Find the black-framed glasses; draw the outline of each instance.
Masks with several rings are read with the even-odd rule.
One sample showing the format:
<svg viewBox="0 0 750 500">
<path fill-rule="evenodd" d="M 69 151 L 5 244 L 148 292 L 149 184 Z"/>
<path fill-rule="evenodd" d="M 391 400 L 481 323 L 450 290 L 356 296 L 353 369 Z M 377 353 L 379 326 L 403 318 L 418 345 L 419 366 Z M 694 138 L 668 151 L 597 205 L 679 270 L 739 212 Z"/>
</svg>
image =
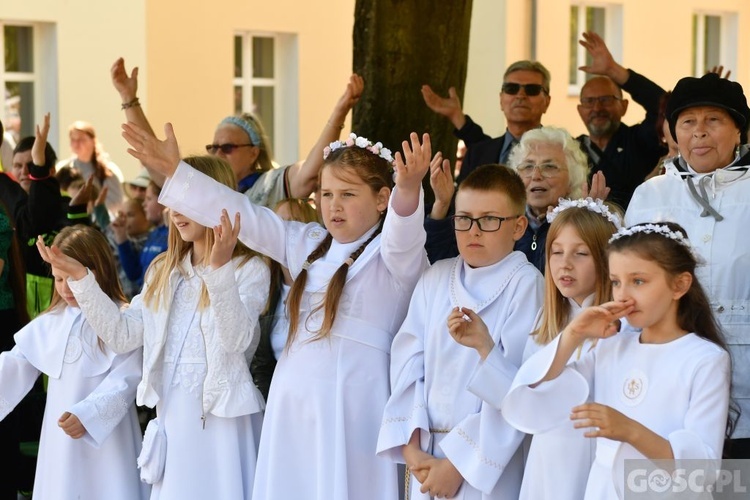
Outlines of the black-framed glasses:
<svg viewBox="0 0 750 500">
<path fill-rule="evenodd" d="M 526 96 L 537 96 L 543 91 L 548 94 L 548 91 L 543 85 L 539 84 L 523 84 L 508 82 L 502 84 L 502 92 L 511 95 L 517 95 L 522 87 Z"/>
<path fill-rule="evenodd" d="M 236 149 L 242 147 L 253 147 L 255 144 L 240 144 L 227 143 L 223 144 L 210 144 L 205 146 L 206 150 L 209 154 L 215 154 L 219 150 L 225 154 L 230 154 Z"/>
<path fill-rule="evenodd" d="M 502 222 L 520 217 L 520 215 L 508 216 L 509 217 L 486 216 L 476 218 L 460 215 L 453 215 L 451 219 L 454 230 L 459 231 L 469 231 L 475 222 L 481 232 L 494 232 L 500 229 Z"/>
<path fill-rule="evenodd" d="M 545 178 L 557 177 L 564 169 L 553 163 L 548 163 L 538 164 L 528 163 L 526 164 L 522 164 L 516 167 L 517 173 L 523 178 L 532 178 L 535 169 L 539 169 L 541 176 Z"/>
<path fill-rule="evenodd" d="M 591 97 L 581 97 L 580 102 L 583 107 L 592 108 L 598 103 L 603 106 L 608 106 L 612 104 L 617 101 L 623 99 L 614 95 L 603 95 L 605 96 Z"/>
</svg>

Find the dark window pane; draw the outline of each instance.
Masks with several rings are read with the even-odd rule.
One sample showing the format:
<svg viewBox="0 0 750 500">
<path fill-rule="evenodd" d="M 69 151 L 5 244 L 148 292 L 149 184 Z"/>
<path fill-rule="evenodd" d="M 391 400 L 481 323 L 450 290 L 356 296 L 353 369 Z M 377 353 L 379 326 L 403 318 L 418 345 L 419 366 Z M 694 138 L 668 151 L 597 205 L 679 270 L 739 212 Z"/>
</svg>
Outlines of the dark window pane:
<svg viewBox="0 0 750 500">
<path fill-rule="evenodd" d="M 253 77 L 260 78 L 274 78 L 274 39 L 265 37 L 253 37 Z"/>
<path fill-rule="evenodd" d="M 33 72 L 34 68 L 33 53 L 33 31 L 31 27 L 11 26 L 5 26 L 4 30 L 5 50 L 5 70 L 8 72 Z"/>
<path fill-rule="evenodd" d="M 254 107 L 253 111 L 260 119 L 271 143 L 272 151 L 274 148 L 274 120 L 275 116 L 274 103 L 274 87 L 253 87 L 253 99 Z"/>
<path fill-rule="evenodd" d="M 243 40 L 241 36 L 234 36 L 234 76 L 238 78 L 243 76 L 242 68 L 243 52 Z"/>
</svg>

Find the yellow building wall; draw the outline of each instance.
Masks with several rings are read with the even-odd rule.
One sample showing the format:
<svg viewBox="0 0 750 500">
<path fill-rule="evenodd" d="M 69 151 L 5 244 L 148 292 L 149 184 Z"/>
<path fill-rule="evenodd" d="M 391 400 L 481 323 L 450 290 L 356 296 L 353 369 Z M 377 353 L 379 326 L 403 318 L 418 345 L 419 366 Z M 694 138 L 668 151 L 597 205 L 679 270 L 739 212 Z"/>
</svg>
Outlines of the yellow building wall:
<svg viewBox="0 0 750 500">
<path fill-rule="evenodd" d="M 148 113 L 158 135 L 164 122 L 172 121 L 181 146 L 182 154 L 205 153 L 204 146 L 211 142 L 215 127 L 223 118 L 233 113 L 232 79 L 234 74 L 233 37 L 236 31 L 254 31 L 296 34 L 299 63 L 299 123 L 287 123 L 288 128 L 298 126 L 299 142 L 292 148 L 294 156 L 279 150 L 274 153 L 280 163 L 292 162 L 304 157 L 317 139 L 334 105 L 343 92 L 352 70 L 352 31 L 354 12 L 354 0 L 330 0 L 324 9 L 318 3 L 293 0 L 264 1 L 226 0 L 184 2 L 177 0 L 154 0 L 147 3 L 147 46 L 145 63 L 149 70 L 146 92 L 150 97 Z"/>
</svg>

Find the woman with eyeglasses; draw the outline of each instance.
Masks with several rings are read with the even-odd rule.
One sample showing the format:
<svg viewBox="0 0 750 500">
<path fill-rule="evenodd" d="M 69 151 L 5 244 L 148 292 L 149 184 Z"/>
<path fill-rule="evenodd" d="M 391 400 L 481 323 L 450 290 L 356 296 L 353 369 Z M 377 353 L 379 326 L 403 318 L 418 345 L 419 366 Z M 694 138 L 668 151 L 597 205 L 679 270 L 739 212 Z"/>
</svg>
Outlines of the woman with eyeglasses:
<svg viewBox="0 0 750 500">
<path fill-rule="evenodd" d="M 339 137 L 348 113 L 358 101 L 364 89 L 364 80 L 358 75 L 352 73 L 343 94 L 336 104 L 317 141 L 305 159 L 291 165 L 276 168 L 272 162 L 273 155 L 260 119 L 250 113 L 225 118 L 217 125 L 212 142 L 205 147 L 208 153 L 218 156 L 229 163 L 236 176 L 238 187 L 252 202 L 273 209 L 278 202 L 287 198 L 307 198 L 315 191 L 319 172 L 323 163 L 323 149 Z M 122 100 L 122 108 L 126 113 L 127 120 L 152 133 L 152 129 L 141 107 L 137 94 L 137 66 L 128 76 L 123 58 L 118 58 L 111 69 L 112 81 Z M 154 181 L 161 187 L 163 177 L 154 172 L 150 172 Z"/>
<path fill-rule="evenodd" d="M 525 214 L 529 222 L 523 237 L 516 242 L 514 249 L 523 252 L 534 266 L 544 274 L 546 234 L 550 224 L 545 220 L 547 212 L 556 207 L 560 198 L 580 198 L 588 195 L 605 200 L 609 190 L 606 186 L 603 174 L 597 173 L 592 179 L 591 190 L 587 184 L 588 162 L 577 141 L 565 129 L 553 127 L 541 127 L 525 132 L 508 158 L 508 165 L 519 174 L 526 188 L 527 205 Z M 431 216 L 424 222 L 427 233 L 426 249 L 431 262 L 445 258 L 453 257 L 458 254 L 454 231 L 450 224 L 450 218 L 435 218 Z M 437 154 L 432 163 L 430 181 L 437 200 L 432 208 L 450 205 L 455 190 L 449 168 L 440 163 L 448 163 Z"/>
<path fill-rule="evenodd" d="M 527 205 L 526 212 L 529 224 L 524 235 L 515 245 L 515 249 L 524 252 L 528 258 L 543 274 L 545 263 L 545 245 L 549 223 L 546 219 L 547 212 L 556 207 L 560 198 L 576 199 L 587 195 L 588 162 L 577 141 L 565 129 L 553 127 L 543 127 L 526 132 L 511 153 L 508 160 L 509 166 L 517 171 L 526 186 Z M 597 176 L 592 183 L 598 183 L 602 178 Z M 606 198 L 606 194 L 598 197 Z"/>
</svg>

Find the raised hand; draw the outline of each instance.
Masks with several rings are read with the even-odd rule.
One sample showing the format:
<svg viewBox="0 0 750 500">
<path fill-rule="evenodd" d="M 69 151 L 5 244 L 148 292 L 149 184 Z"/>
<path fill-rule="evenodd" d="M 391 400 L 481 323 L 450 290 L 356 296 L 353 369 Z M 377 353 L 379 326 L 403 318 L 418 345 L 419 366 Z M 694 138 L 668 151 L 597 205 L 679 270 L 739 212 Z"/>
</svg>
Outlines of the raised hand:
<svg viewBox="0 0 750 500">
<path fill-rule="evenodd" d="M 64 412 L 62 416 L 58 420 L 58 426 L 69 436 L 74 439 L 78 439 L 84 436 L 87 431 L 76 415 L 69 412 Z"/>
<path fill-rule="evenodd" d="M 45 243 L 41 234 L 37 240 L 36 245 L 43 260 L 55 268 L 68 275 L 77 281 L 85 277 L 87 273 L 86 269 L 81 263 L 69 256 L 64 254 L 59 248 L 53 245 L 48 247 Z"/>
<path fill-rule="evenodd" d="M 449 161 L 448 159 L 443 159 L 441 152 L 437 152 L 430 163 L 430 184 L 435 196 L 435 200 L 430 215 L 432 219 L 437 220 L 444 219 L 448 212 L 453 195 L 455 191 L 455 187 Z"/>
<path fill-rule="evenodd" d="M 94 178 L 94 174 L 91 174 L 75 195 L 72 198 L 69 204 L 72 206 L 88 205 L 92 198 L 93 198 L 94 188 L 93 182 Z"/>
<path fill-rule="evenodd" d="M 421 144 L 417 133 L 410 133 L 411 145 L 406 141 L 402 141 L 403 155 L 400 151 L 395 153 L 395 183 L 397 188 L 392 203 L 394 209 L 400 216 L 409 216 L 415 212 L 419 204 L 419 197 L 421 193 L 421 182 L 430 167 L 431 149 L 430 134 L 423 134 Z"/>
<path fill-rule="evenodd" d="M 401 189 L 419 189 L 422 180 L 426 174 L 430 167 L 431 155 L 431 143 L 429 134 L 425 133 L 422 138 L 422 144 L 419 140 L 419 136 L 413 132 L 410 134 L 411 146 L 408 141 L 402 141 L 403 156 L 401 152 L 395 152 L 395 167 L 396 173 L 395 184 Z"/>
<path fill-rule="evenodd" d="M 111 75 L 111 79 L 114 87 L 121 96 L 123 103 L 130 102 L 137 97 L 138 79 L 138 68 L 134 67 L 130 75 L 128 75 L 123 58 L 118 58 L 112 66 L 110 71 Z"/>
<path fill-rule="evenodd" d="M 579 40 L 579 44 L 585 47 L 592 59 L 591 65 L 583 66 L 577 68 L 585 72 L 600 75 L 605 75 L 613 66 L 617 64 L 601 36 L 592 31 L 582 33 L 582 40 Z"/>
<path fill-rule="evenodd" d="M 230 261 L 237 242 L 240 229 L 240 214 L 236 212 L 235 216 L 234 227 L 232 227 L 227 211 L 223 208 L 220 220 L 220 224 L 213 227 L 214 241 L 211 251 L 209 262 L 212 269 L 218 269 Z"/>
<path fill-rule="evenodd" d="M 727 69 L 725 74 L 723 65 L 717 65 L 719 66 L 714 66 L 705 72 L 705 74 L 714 73 L 718 74 L 721 78 L 728 79 L 730 79 L 729 78 L 731 74 L 731 70 Z"/>
<path fill-rule="evenodd" d="M 127 239 L 126 222 L 126 218 L 124 212 L 120 210 L 115 217 L 115 218 L 110 224 L 115 241 L 118 245 L 124 243 Z"/>
<path fill-rule="evenodd" d="M 173 174 L 177 167 L 181 158 L 177 141 L 171 123 L 165 124 L 164 128 L 166 139 L 161 141 L 146 130 L 133 123 L 129 122 L 122 125 L 122 135 L 131 147 L 126 151 L 136 158 L 150 170 L 164 176 L 169 177 Z"/>
<path fill-rule="evenodd" d="M 341 123 L 348 113 L 356 104 L 359 100 L 364 90 L 364 79 L 358 74 L 355 73 L 351 75 L 344 93 L 335 106 L 335 113 L 341 114 Z"/>
<path fill-rule="evenodd" d="M 472 310 L 468 308 L 461 308 L 455 307 L 451 312 L 447 321 L 448 330 L 452 337 L 457 343 L 476 350 L 484 361 L 495 345 L 486 325 L 481 318 Z"/>
<path fill-rule="evenodd" d="M 582 185 L 582 198 L 590 197 L 595 199 L 606 200 L 606 199 L 610 192 L 610 188 L 606 184 L 606 179 L 602 171 L 597 171 L 592 177 L 590 189 L 588 183 L 584 181 Z"/>
<path fill-rule="evenodd" d="M 457 129 L 462 128 L 466 120 L 462 109 L 462 105 L 454 87 L 450 87 L 448 97 L 442 97 L 433 91 L 429 85 L 422 85 L 421 91 L 425 104 L 433 111 L 449 119 Z"/>
<path fill-rule="evenodd" d="M 37 124 L 35 128 L 35 140 L 32 147 L 32 160 L 35 165 L 42 166 L 46 165 L 46 155 L 45 153 L 48 135 L 50 127 L 50 114 L 49 112 L 44 115 L 43 123 L 41 127 Z"/>
</svg>

